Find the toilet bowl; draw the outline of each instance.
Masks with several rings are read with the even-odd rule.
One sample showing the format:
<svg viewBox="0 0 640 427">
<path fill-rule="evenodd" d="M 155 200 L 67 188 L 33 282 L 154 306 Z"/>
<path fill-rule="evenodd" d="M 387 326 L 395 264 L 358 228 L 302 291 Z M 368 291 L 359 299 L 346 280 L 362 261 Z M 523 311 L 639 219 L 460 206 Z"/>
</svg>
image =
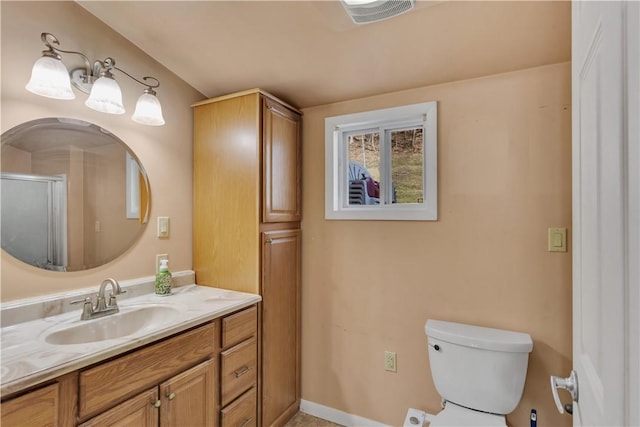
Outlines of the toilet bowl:
<svg viewBox="0 0 640 427">
<path fill-rule="evenodd" d="M 506 426 L 505 416 L 513 411 L 520 401 L 524 387 L 528 363 L 528 358 L 533 346 L 532 339 L 528 334 L 464 324 L 430 319 L 425 323 L 431 372 L 435 387 L 445 402 L 444 410 L 429 418 L 430 426 Z"/>
</svg>

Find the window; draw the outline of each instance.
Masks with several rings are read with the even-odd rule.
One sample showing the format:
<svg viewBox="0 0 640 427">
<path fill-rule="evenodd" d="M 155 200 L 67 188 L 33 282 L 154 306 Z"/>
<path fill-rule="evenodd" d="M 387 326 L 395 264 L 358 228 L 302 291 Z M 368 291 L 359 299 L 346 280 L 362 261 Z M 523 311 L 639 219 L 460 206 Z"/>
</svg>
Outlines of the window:
<svg viewBox="0 0 640 427">
<path fill-rule="evenodd" d="M 437 102 L 428 102 L 419 104 L 325 118 L 325 219 L 396 220 L 437 220 Z"/>
</svg>

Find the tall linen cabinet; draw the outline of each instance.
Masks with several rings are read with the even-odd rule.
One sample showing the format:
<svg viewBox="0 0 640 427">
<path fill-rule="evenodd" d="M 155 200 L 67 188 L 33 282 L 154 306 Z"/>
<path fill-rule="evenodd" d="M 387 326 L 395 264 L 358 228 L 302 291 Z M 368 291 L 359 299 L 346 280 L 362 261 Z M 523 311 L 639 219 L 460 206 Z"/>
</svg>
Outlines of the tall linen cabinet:
<svg viewBox="0 0 640 427">
<path fill-rule="evenodd" d="M 259 307 L 258 383 L 257 426 L 281 426 L 298 411 L 300 400 L 300 300 L 301 140 L 301 112 L 258 88 L 204 101 L 194 105 L 194 268 L 198 284 L 261 294 L 263 299 Z"/>
</svg>

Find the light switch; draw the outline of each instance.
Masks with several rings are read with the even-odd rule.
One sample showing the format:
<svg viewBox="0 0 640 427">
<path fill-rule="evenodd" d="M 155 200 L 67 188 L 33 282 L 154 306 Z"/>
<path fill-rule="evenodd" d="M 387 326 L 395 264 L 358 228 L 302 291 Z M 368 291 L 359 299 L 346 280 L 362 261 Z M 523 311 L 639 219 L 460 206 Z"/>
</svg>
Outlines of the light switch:
<svg viewBox="0 0 640 427">
<path fill-rule="evenodd" d="M 169 236 L 169 217 L 158 217 L 157 220 L 157 237 L 164 238 L 168 238 Z"/>
<path fill-rule="evenodd" d="M 567 252 L 567 228 L 548 228 L 548 252 Z"/>
</svg>

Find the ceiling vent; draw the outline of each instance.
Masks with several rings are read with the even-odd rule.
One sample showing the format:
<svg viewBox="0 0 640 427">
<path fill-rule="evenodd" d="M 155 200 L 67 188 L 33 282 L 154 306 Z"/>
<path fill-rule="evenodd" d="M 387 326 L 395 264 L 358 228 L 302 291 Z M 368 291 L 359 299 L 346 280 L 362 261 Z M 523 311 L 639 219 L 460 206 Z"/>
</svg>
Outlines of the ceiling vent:
<svg viewBox="0 0 640 427">
<path fill-rule="evenodd" d="M 341 0 L 342 3 L 352 20 L 357 24 L 363 24 L 375 22 L 394 17 L 413 9 L 415 0 Z"/>
</svg>

